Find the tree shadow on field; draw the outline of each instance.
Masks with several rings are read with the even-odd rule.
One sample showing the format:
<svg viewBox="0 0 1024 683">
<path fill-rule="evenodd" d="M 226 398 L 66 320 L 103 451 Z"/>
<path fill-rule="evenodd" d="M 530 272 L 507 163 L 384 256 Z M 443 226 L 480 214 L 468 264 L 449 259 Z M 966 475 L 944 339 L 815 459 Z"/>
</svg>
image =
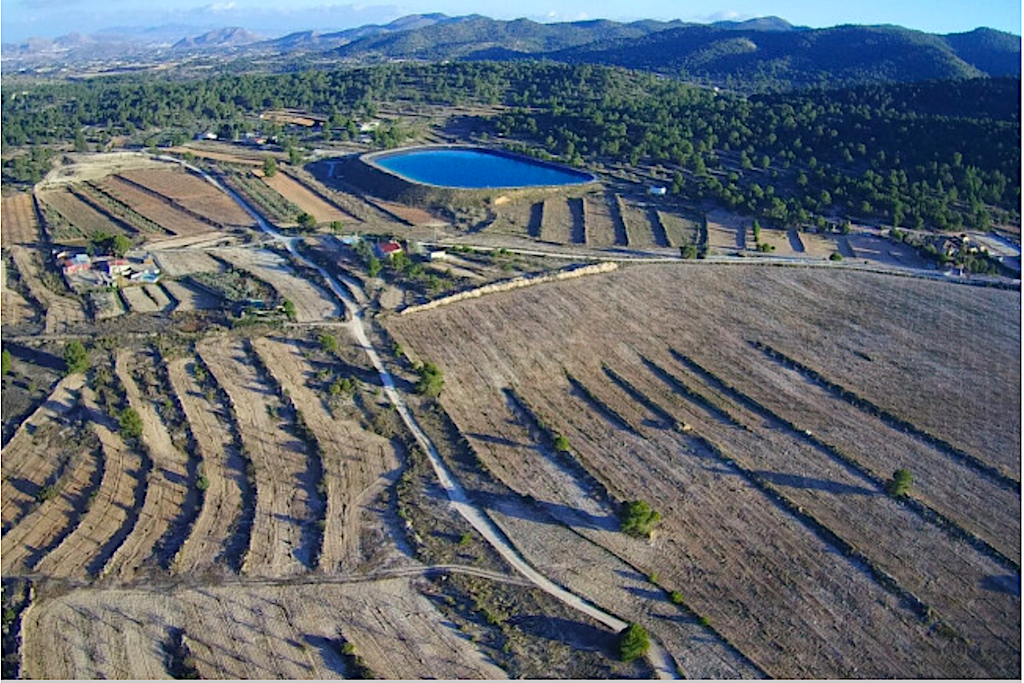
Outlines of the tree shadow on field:
<svg viewBox="0 0 1024 683">
<path fill-rule="evenodd" d="M 477 504 L 487 509 L 496 511 L 509 516 L 544 524 L 559 525 L 603 531 L 617 531 L 619 527 L 619 519 L 613 515 L 597 515 L 563 504 L 529 498 L 525 499 L 517 494 L 498 494 L 481 491 L 467 491 L 468 496 Z"/>
<path fill-rule="evenodd" d="M 752 471 L 752 474 L 773 484 L 785 487 L 818 490 L 836 494 L 859 495 L 873 496 L 880 495 L 879 491 L 829 480 L 761 470 L 763 471 Z"/>
<path fill-rule="evenodd" d="M 617 642 L 617 635 L 609 630 L 572 620 L 541 615 L 519 615 L 509 618 L 509 623 L 536 637 L 562 643 L 576 649 L 587 651 L 613 652 Z"/>
<path fill-rule="evenodd" d="M 310 646 L 318 650 L 322 661 L 326 667 L 343 678 L 349 677 L 350 673 L 347 669 L 340 653 L 341 644 L 336 640 L 322 636 L 310 634 L 302 634 L 301 639 Z"/>
<path fill-rule="evenodd" d="M 995 592 L 1000 592 L 1021 597 L 1021 578 L 1019 574 L 1017 575 L 996 575 L 988 576 L 981 580 L 980 584 L 983 589 Z"/>
<path fill-rule="evenodd" d="M 487 443 L 516 448 L 536 448 L 535 444 L 524 442 L 519 442 L 506 438 L 485 434 L 468 432 L 466 435 L 470 437 Z"/>
</svg>

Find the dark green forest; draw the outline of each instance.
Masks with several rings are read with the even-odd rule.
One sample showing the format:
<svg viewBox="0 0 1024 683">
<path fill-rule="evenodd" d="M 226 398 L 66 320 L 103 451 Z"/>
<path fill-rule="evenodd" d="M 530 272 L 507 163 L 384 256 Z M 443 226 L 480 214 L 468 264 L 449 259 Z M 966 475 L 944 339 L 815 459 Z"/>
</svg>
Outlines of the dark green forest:
<svg viewBox="0 0 1024 683">
<path fill-rule="evenodd" d="M 1020 79 L 1004 78 L 865 86 L 836 90 L 819 89 L 745 97 L 690 85 L 669 78 L 612 67 L 535 62 L 410 64 L 288 74 L 227 76 L 191 82 L 156 81 L 132 77 L 46 84 L 23 89 L 5 88 L 2 94 L 3 143 L 8 149 L 29 146 L 33 152 L 4 163 L 4 182 L 34 182 L 46 167 L 42 145 L 101 143 L 115 135 L 146 133 L 152 144 L 170 144 L 209 127 L 229 135 L 261 125 L 254 115 L 268 108 L 299 108 L 331 117 L 321 136 L 338 139 L 352 135 L 355 119 L 373 115 L 382 102 L 503 104 L 511 107 L 490 122 L 492 132 L 504 136 L 514 148 L 578 165 L 619 163 L 660 168 L 674 194 L 691 201 L 712 200 L 776 225 L 800 225 L 815 221 L 869 218 L 904 227 L 946 230 L 967 227 L 983 229 L 994 220 L 1016 220 L 1020 199 Z M 380 145 L 397 144 L 402 136 L 381 134 Z"/>
</svg>

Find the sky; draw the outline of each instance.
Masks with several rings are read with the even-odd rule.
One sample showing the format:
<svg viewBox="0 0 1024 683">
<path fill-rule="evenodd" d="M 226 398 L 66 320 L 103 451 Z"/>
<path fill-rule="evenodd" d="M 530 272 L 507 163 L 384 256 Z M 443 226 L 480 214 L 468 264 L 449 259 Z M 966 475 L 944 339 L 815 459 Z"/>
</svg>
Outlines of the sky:
<svg viewBox="0 0 1024 683">
<path fill-rule="evenodd" d="M 349 4 L 327 0 L 166 0 L 143 2 L 136 0 L 9 0 L 0 7 L 0 39 L 5 43 L 20 42 L 30 37 L 54 37 L 72 32 L 88 34 L 112 27 L 147 27 L 173 24 L 187 36 L 213 28 L 238 25 L 271 38 L 296 30 L 336 30 L 371 23 L 385 23 L 406 14 L 440 12 L 453 16 L 476 13 L 500 19 L 527 18 L 545 22 L 603 18 L 626 21 L 646 18 L 702 22 L 776 15 L 798 25 L 824 27 L 842 24 L 895 24 L 935 33 L 965 32 L 981 26 L 1021 34 L 1021 1 L 1015 0 L 857 0 L 839 3 L 832 0 L 542 0 L 406 0 Z"/>
</svg>

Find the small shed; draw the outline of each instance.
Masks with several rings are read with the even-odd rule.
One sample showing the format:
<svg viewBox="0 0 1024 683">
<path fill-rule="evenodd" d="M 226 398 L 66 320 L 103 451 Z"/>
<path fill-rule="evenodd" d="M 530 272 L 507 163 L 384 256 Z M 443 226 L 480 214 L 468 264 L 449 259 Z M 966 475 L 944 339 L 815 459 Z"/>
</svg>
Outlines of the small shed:
<svg viewBox="0 0 1024 683">
<path fill-rule="evenodd" d="M 665 196 L 667 191 L 665 186 L 650 186 L 648 189 L 648 194 L 655 196 Z"/>
<path fill-rule="evenodd" d="M 402 252 L 403 250 L 400 244 L 393 240 L 392 241 L 381 243 L 377 245 L 377 250 L 380 256 L 386 258 L 391 259 L 397 254 Z"/>
</svg>

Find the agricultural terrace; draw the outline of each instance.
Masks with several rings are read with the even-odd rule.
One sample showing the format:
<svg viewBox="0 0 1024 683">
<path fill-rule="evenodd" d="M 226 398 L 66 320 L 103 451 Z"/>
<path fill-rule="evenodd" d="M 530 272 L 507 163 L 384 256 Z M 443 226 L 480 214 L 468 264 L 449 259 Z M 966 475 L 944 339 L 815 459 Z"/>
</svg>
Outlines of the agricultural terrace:
<svg viewBox="0 0 1024 683">
<path fill-rule="evenodd" d="M 32 195 L 28 193 L 20 193 L 15 195 L 5 196 L 1 199 L 0 220 L 2 227 L 2 246 L 6 248 L 11 245 L 36 242 L 39 238 L 37 218 Z"/>
<path fill-rule="evenodd" d="M 642 572 L 665 591 L 678 591 L 687 609 L 772 677 L 1015 676 L 1020 667 L 1019 526 L 1020 311 L 1017 293 L 866 274 L 761 268 L 717 269 L 646 265 L 577 282 L 544 285 L 391 319 L 386 326 L 412 357 L 427 357 L 443 370 L 446 383 L 441 402 L 489 471 L 513 491 L 534 501 L 532 516 L 507 504 L 494 504 L 495 519 L 527 555 L 600 606 L 625 609 L 604 583 L 559 568 L 554 519 Z M 651 542 L 636 542 L 614 533 L 617 503 L 642 495 L 664 518 Z M 916 482 L 904 500 L 889 494 L 888 479 L 899 466 L 910 468 Z M 674 625 L 665 617 L 646 624 L 668 644 Z M 566 437 L 568 452 L 554 447 L 556 434 Z M 965 376 L 978 391 L 963 391 Z"/>
<path fill-rule="evenodd" d="M 250 216 L 226 195 L 204 180 L 185 171 L 175 168 L 170 169 L 129 171 L 120 176 L 124 179 L 150 193 L 167 198 L 177 208 L 183 209 L 191 214 L 201 216 L 221 225 L 254 226 L 254 221 Z"/>
</svg>

